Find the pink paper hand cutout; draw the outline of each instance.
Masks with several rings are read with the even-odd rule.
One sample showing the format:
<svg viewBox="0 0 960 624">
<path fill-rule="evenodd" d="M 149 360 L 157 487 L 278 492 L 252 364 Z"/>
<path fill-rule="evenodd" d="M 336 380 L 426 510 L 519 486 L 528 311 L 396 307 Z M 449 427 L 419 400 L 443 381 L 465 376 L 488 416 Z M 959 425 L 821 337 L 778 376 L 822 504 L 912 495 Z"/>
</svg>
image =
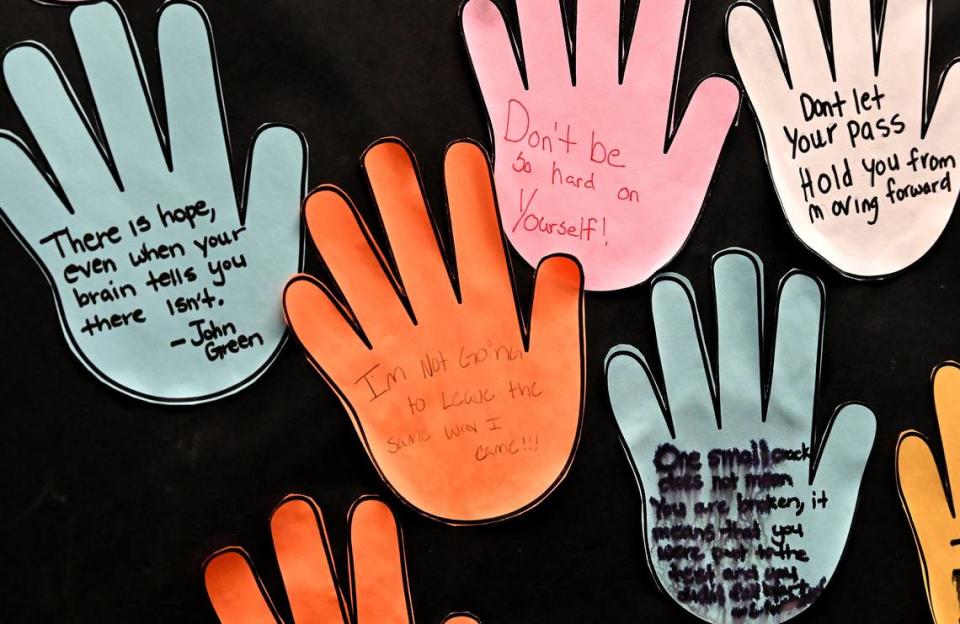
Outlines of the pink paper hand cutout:
<svg viewBox="0 0 960 624">
<path fill-rule="evenodd" d="M 683 99 L 675 106 L 676 69 L 685 32 L 686 2 L 682 0 L 642 0 L 621 85 L 619 78 L 620 52 L 620 0 L 580 0 L 577 4 L 575 86 L 571 79 L 567 43 L 559 3 L 555 0 L 517 0 L 527 87 L 521 77 L 502 14 L 490 0 L 467 0 L 461 11 L 463 32 L 488 112 L 495 145 L 495 178 L 503 226 L 510 241 L 527 262 L 535 266 L 541 258 L 559 252 L 573 254 L 583 263 L 587 290 L 614 290 L 639 284 L 672 259 L 687 239 L 701 211 L 722 145 L 739 106 L 739 91 L 731 81 L 715 75 L 702 81 L 682 113 Z"/>
</svg>

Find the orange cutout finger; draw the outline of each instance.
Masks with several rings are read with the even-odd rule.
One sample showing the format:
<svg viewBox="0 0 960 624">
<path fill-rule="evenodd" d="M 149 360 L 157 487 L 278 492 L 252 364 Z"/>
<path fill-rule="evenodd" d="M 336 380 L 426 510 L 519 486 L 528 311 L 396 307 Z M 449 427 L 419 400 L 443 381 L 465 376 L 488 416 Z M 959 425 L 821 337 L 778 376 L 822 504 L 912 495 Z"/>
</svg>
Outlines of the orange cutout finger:
<svg viewBox="0 0 960 624">
<path fill-rule="evenodd" d="M 364 155 L 363 164 L 386 231 L 403 286 L 418 321 L 444 304 L 452 304 L 454 300 L 452 285 L 441 255 L 436 232 L 428 212 L 412 157 L 404 145 L 394 140 L 385 140 L 372 145 Z"/>
<path fill-rule="evenodd" d="M 232 548 L 221 551 L 210 558 L 205 567 L 204 576 L 207 593 L 214 610 L 222 624 L 275 624 L 279 621 L 266 593 L 263 589 L 253 571 L 246 554 L 238 549 Z"/>
<path fill-rule="evenodd" d="M 444 167 L 452 234 L 458 269 L 458 276 L 462 303 L 483 304 L 496 310 L 513 310 L 512 287 L 487 160 L 481 148 L 469 141 L 453 144 L 448 150 Z"/>
<path fill-rule="evenodd" d="M 407 604 L 406 583 L 404 576 L 403 558 L 397 527 L 392 513 L 384 503 L 367 498 L 356 504 L 351 515 L 351 556 L 357 624 L 405 624 L 411 620 Z"/>
<path fill-rule="evenodd" d="M 270 523 L 277 557 L 295 624 L 410 624 L 413 620 L 407 588 L 406 569 L 399 531 L 392 513 L 383 502 L 365 497 L 356 503 L 350 513 L 351 547 L 350 553 L 351 585 L 348 593 L 354 606 L 350 610 L 343 597 L 334 568 L 322 513 L 314 501 L 304 495 L 288 495 L 273 512 Z M 246 553 L 239 548 L 231 547 L 214 554 L 205 565 L 204 576 L 209 598 L 222 624 L 282 624 Z M 444 624 L 478 624 L 477 620 L 464 613 L 451 615 L 443 620 Z"/>
<path fill-rule="evenodd" d="M 566 256 L 553 256 L 543 260 L 538 268 L 531 317 L 530 350 L 541 348 L 567 354 L 579 352 L 583 338 L 582 331 L 571 331 L 581 328 L 583 289 L 582 273 L 576 261 Z"/>
<path fill-rule="evenodd" d="M 349 301 L 361 328 L 370 342 L 375 343 L 379 337 L 393 333 L 400 324 L 409 324 L 410 320 L 390 279 L 384 271 L 380 253 L 356 211 L 339 189 L 326 187 L 310 195 L 305 204 L 305 219 L 312 239 L 345 297 Z"/>
<path fill-rule="evenodd" d="M 346 311 L 336 304 L 327 288 L 308 275 L 298 275 L 289 281 L 284 290 L 283 300 L 285 313 L 288 324 L 315 364 L 331 375 L 341 375 L 340 363 L 362 361 L 368 351 L 366 346 L 345 317 Z"/>
<path fill-rule="evenodd" d="M 298 624 L 326 624 L 346 620 L 341 596 L 337 586 L 321 511 L 310 498 L 299 496 L 287 497 L 274 512 L 271 518 L 271 529 L 277 557 L 294 620 Z"/>
</svg>

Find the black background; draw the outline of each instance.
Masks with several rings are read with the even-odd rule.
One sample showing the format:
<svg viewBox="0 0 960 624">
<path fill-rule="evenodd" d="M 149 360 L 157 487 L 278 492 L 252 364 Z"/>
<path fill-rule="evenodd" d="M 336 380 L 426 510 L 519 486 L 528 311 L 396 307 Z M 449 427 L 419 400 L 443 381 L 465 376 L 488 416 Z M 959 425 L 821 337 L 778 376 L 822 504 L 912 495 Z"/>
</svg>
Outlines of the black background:
<svg viewBox="0 0 960 624">
<path fill-rule="evenodd" d="M 619 292 L 587 295 L 587 395 L 582 439 L 568 478 L 543 504 L 517 519 L 483 528 L 451 528 L 428 520 L 393 499 L 379 480 L 337 399 L 291 342 L 272 368 L 252 388 L 214 404 L 191 408 L 150 407 L 99 384 L 70 353 L 60 328 L 49 288 L 37 267 L 11 235 L 0 233 L 3 300 L 0 317 L 4 365 L 0 387 L 5 404 L 0 423 L 0 621 L 215 622 L 203 589 L 200 565 L 212 551 L 233 543 L 248 549 L 281 611 L 287 610 L 267 526 L 267 515 L 287 492 L 314 496 L 326 515 L 340 570 L 346 567 L 346 514 L 354 498 L 372 492 L 390 501 L 404 532 L 414 608 L 420 623 L 439 622 L 447 612 L 467 608 L 488 623 L 689 621 L 680 609 L 657 592 L 645 564 L 641 531 L 641 500 L 619 442 L 606 394 L 601 362 L 610 346 L 629 341 L 657 363 L 647 284 Z M 817 419 L 821 427 L 840 401 L 861 400 L 876 410 L 879 427 L 846 553 L 824 596 L 796 622 L 914 622 L 929 619 L 917 556 L 895 489 L 893 451 L 899 431 L 916 427 L 938 442 L 929 379 L 933 365 L 960 356 L 960 285 L 956 282 L 960 234 L 955 218 L 931 253 L 905 274 L 883 282 L 857 283 L 841 277 L 805 250 L 789 231 L 768 179 L 755 122 L 745 105 L 726 143 L 702 218 L 682 253 L 666 268 L 689 277 L 699 296 L 708 345 L 716 349 L 709 269 L 713 253 L 730 246 L 747 247 L 763 258 L 768 294 L 789 268 L 805 268 L 823 277 L 827 290 L 826 338 Z M 351 194 L 370 223 L 374 214 L 357 159 L 367 145 L 383 135 L 405 139 L 417 156 L 434 211 L 444 206 L 440 171 L 446 143 L 471 136 L 490 146 L 482 104 L 459 32 L 457 0 L 390 2 L 383 0 L 205 0 L 217 46 L 235 159 L 243 163 L 251 134 L 265 121 L 283 121 L 300 127 L 310 144 L 310 185 L 333 181 Z M 0 13 L 0 47 L 33 38 L 53 50 L 86 107 L 92 105 L 69 30 L 67 9 L 6 0 Z M 713 71 L 736 75 L 722 31 L 728 0 L 693 0 L 679 93 L 686 95 L 701 77 Z M 932 83 L 959 50 L 960 4 L 939 0 L 933 10 Z M 152 90 L 160 94 L 155 50 L 156 0 L 122 1 L 141 47 Z M 0 91 L 0 126 L 31 140 L 5 88 Z M 532 268 L 513 257 L 524 310 L 528 307 Z M 312 249 L 306 270 L 323 273 Z M 775 302 L 767 300 L 766 314 L 769 331 Z M 512 17 L 513 2 L 500 0 Z"/>
</svg>

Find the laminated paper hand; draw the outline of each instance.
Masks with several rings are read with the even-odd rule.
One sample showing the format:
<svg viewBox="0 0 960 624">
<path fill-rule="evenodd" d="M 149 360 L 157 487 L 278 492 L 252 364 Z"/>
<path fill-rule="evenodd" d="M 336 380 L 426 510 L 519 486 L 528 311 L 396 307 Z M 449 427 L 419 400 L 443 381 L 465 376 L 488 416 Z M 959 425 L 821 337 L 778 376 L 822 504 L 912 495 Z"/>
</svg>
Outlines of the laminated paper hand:
<svg viewBox="0 0 960 624">
<path fill-rule="evenodd" d="M 956 170 L 960 129 L 960 79 L 955 71 L 928 86 L 931 0 L 887 0 L 882 17 L 873 15 L 871 0 L 831 0 L 830 5 L 832 63 L 828 56 L 814 0 L 773 0 L 787 72 L 786 77 L 778 54 L 779 46 L 761 14 L 751 3 L 734 6 L 727 19 L 731 50 L 759 124 L 771 176 L 787 220 L 797 236 L 809 248 L 847 275 L 868 278 L 893 274 L 913 264 L 935 244 L 951 216 L 959 190 Z"/>
<path fill-rule="evenodd" d="M 922 568 L 924 584 L 934 621 L 938 624 L 952 624 L 960 619 L 960 596 L 957 591 L 960 577 L 960 522 L 957 518 L 958 497 L 955 493 L 960 479 L 960 368 L 955 362 L 941 365 L 934 373 L 933 392 L 947 471 L 946 484 L 942 478 L 928 441 L 916 431 L 905 432 L 899 440 L 897 450 L 897 476 L 901 499 L 913 530 Z"/>
<path fill-rule="evenodd" d="M 398 528 L 390 509 L 381 502 L 368 498 L 359 500 L 350 512 L 349 588 L 345 598 L 333 564 L 333 556 L 321 511 L 313 500 L 305 496 L 293 495 L 287 497 L 273 512 L 270 522 L 275 550 L 294 624 L 407 624 L 413 622 L 404 557 Z M 204 572 L 206 591 L 221 624 L 277 624 L 282 620 L 256 573 L 247 553 L 236 546 L 218 552 L 207 561 Z M 445 624 L 476 624 L 476 619 L 466 615 L 455 615 L 444 620 Z"/>
<path fill-rule="evenodd" d="M 692 290 L 682 276 L 668 275 L 655 279 L 652 295 L 653 316 L 665 385 L 663 397 L 643 356 L 630 346 L 615 347 L 606 358 L 609 398 L 645 502 L 644 537 L 650 566 L 662 589 L 687 611 L 708 622 L 750 621 L 782 622 L 800 613 L 816 600 L 835 571 L 852 522 L 863 471 L 873 442 L 876 425 L 872 412 L 860 404 L 850 404 L 837 411 L 821 435 L 815 433 L 814 416 L 822 337 L 823 295 L 820 283 L 810 276 L 795 271 L 781 282 L 771 384 L 765 401 L 761 377 L 763 285 L 759 260 L 743 251 L 728 250 L 714 259 L 719 376 L 713 377 Z"/>
<path fill-rule="evenodd" d="M 566 256 L 545 259 L 537 272 L 529 332 L 522 327 L 496 210 L 487 159 L 481 149 L 468 141 L 451 145 L 445 157 L 445 174 L 457 278 L 455 291 L 410 153 L 396 140 L 384 140 L 369 148 L 362 159 L 398 271 L 389 268 L 356 211 L 343 194 L 330 186 L 316 192 L 306 201 L 305 216 L 311 236 L 346 299 L 349 312 L 318 282 L 305 274 L 290 281 L 283 302 L 289 323 L 314 365 L 342 399 L 368 454 L 383 478 L 404 501 L 425 514 L 453 524 L 490 521 L 518 514 L 544 498 L 565 476 L 578 440 L 582 410 L 583 371 L 582 282 L 578 265 Z"/>
<path fill-rule="evenodd" d="M 562 14 L 557 0 L 517 0 L 526 81 L 521 77 L 502 15 L 491 0 L 467 0 L 462 9 L 463 32 L 488 113 L 495 145 L 495 178 L 505 230 L 512 244 L 531 265 L 550 253 L 567 252 L 583 262 L 587 290 L 617 290 L 646 280 L 680 250 L 698 219 L 723 144 L 739 105 L 739 91 L 729 80 L 714 76 L 702 81 L 689 100 L 676 97 L 677 68 L 685 36 L 687 3 L 683 0 L 642 0 L 621 84 L 620 0 L 582 0 L 577 3 L 574 82 L 571 76 Z"/>
<path fill-rule="evenodd" d="M 36 42 L 12 47 L 3 58 L 3 79 L 51 169 L 48 173 L 15 135 L 0 134 L 0 214 L 43 269 L 53 289 L 63 328 L 71 349 L 91 372 L 114 388 L 149 402 L 198 403 L 233 393 L 253 382 L 274 361 L 286 333 L 278 297 L 287 279 L 299 269 L 302 254 L 299 209 L 304 187 L 305 146 L 296 131 L 278 125 L 262 128 L 252 146 L 242 193 L 231 160 L 212 40 L 206 17 L 198 5 L 178 0 L 165 5 L 158 20 L 158 50 L 163 79 L 164 121 L 157 119 L 135 42 L 124 15 L 111 1 L 79 6 L 71 11 L 70 22 L 97 113 L 88 119 L 52 54 Z"/>
</svg>

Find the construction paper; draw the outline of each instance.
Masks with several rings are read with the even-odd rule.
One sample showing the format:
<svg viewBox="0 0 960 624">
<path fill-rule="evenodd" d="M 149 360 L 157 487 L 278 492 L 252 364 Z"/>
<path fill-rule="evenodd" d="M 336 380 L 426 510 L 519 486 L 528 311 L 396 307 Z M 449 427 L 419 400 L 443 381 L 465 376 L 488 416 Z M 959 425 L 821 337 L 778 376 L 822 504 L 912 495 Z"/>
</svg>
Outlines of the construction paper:
<svg viewBox="0 0 960 624">
<path fill-rule="evenodd" d="M 725 77 L 713 76 L 703 79 L 688 99 L 676 95 L 677 72 L 686 32 L 687 2 L 679 0 L 645 0 L 641 4 L 621 80 L 620 0 L 599 0 L 577 3 L 574 70 L 571 74 L 565 29 L 558 1 L 518 0 L 517 5 L 525 71 L 521 77 L 503 16 L 491 0 L 468 0 L 462 7 L 462 29 L 487 109 L 495 151 L 495 178 L 505 230 L 510 242 L 531 266 L 549 254 L 560 252 L 574 255 L 583 263 L 587 290 L 615 290 L 641 283 L 673 258 L 686 241 L 701 212 L 724 140 L 739 106 L 739 89 Z"/>
<path fill-rule="evenodd" d="M 518 514 L 542 500 L 565 476 L 578 442 L 582 412 L 584 334 L 581 272 L 577 263 L 568 257 L 548 258 L 538 267 L 529 332 L 522 323 L 495 205 L 487 158 L 481 147 L 467 141 L 455 143 L 446 152 L 444 170 L 454 255 L 446 254 L 426 205 L 412 154 L 397 139 L 384 139 L 369 147 L 362 159 L 390 246 L 390 268 L 356 209 L 341 190 L 327 186 L 310 195 L 305 203 L 305 219 L 312 238 L 345 299 L 349 312 L 327 287 L 306 274 L 292 278 L 283 295 L 287 320 L 310 360 L 342 400 L 373 464 L 396 494 L 421 513 L 449 523 L 488 522 Z M 444 260 L 456 258 L 456 290 Z"/>
<path fill-rule="evenodd" d="M 707 622 L 753 621 L 781 622 L 796 616 L 816 601 L 834 573 L 850 530 L 864 468 L 874 440 L 877 420 L 863 404 L 849 404 L 839 407 L 823 432 L 815 431 L 815 410 L 823 329 L 823 288 L 816 278 L 800 272 L 789 273 L 780 284 L 772 369 L 769 387 L 761 377 L 763 286 L 761 261 L 747 251 L 732 249 L 716 255 L 713 267 L 717 322 L 717 378 L 713 372 L 692 288 L 682 276 L 669 274 L 658 277 L 652 287 L 653 317 L 664 384 L 659 386 L 644 356 L 628 344 L 612 348 L 607 357 L 606 370 L 609 396 L 626 452 L 634 468 L 644 501 L 644 534 L 648 563 L 661 589 L 688 612 Z"/>
<path fill-rule="evenodd" d="M 900 437 L 897 447 L 896 461 L 898 486 L 903 507 L 912 528 L 923 574 L 923 582 L 933 619 L 938 624 L 951 623 L 960 620 L 960 599 L 957 588 L 960 559 L 957 552 L 960 523 L 955 516 L 959 501 L 955 493 L 960 477 L 960 455 L 957 450 L 960 439 L 960 364 L 949 362 L 938 367 L 933 374 L 933 395 L 947 472 L 946 479 L 942 477 L 928 439 L 917 431 L 906 431 Z"/>
<path fill-rule="evenodd" d="M 384 503 L 372 498 L 362 498 L 354 504 L 349 515 L 350 533 L 348 586 L 346 594 L 342 591 L 321 510 L 311 498 L 300 495 L 290 495 L 274 510 L 270 521 L 275 551 L 293 620 L 296 624 L 371 623 L 394 624 L 413 623 L 413 618 L 400 531 L 390 510 Z M 204 565 L 204 579 L 208 596 L 222 624 L 275 624 L 282 620 L 256 572 L 248 554 L 240 547 L 230 547 L 213 554 Z M 450 624 L 477 624 L 478 620 L 467 614 L 450 615 L 443 622 Z"/>
<path fill-rule="evenodd" d="M 871 0 L 833 0 L 830 4 L 832 55 L 828 51 L 813 0 L 775 0 L 773 4 L 781 38 L 776 40 L 766 19 L 754 5 L 740 2 L 727 16 L 730 48 L 758 121 L 770 173 L 784 212 L 793 231 L 805 245 L 844 274 L 860 278 L 882 277 L 901 271 L 919 260 L 936 242 L 952 214 L 958 191 L 957 163 L 960 134 L 960 82 L 955 73 L 944 72 L 939 82 L 929 85 L 930 0 L 888 0 L 881 15 L 873 15 Z"/>
<path fill-rule="evenodd" d="M 130 27 L 118 6 L 108 1 L 76 7 L 70 14 L 70 23 L 85 75 L 73 79 L 88 82 L 95 102 L 94 117 L 87 116 L 53 55 L 39 43 L 27 42 L 7 50 L 2 63 L 4 81 L 42 152 L 43 165 L 17 136 L 0 133 L 0 215 L 43 270 L 52 287 L 63 330 L 72 351 L 95 376 L 112 387 L 138 399 L 160 403 L 201 403 L 233 393 L 255 381 L 275 359 L 286 335 L 279 298 L 284 282 L 301 267 L 302 243 L 299 208 L 305 185 L 305 143 L 295 130 L 274 124 L 260 128 L 252 144 L 243 187 L 236 185 L 209 22 L 199 5 L 181 1 L 167 3 L 160 13 L 156 36 L 164 88 L 159 100 L 151 96 Z M 158 118 L 154 103 L 163 100 L 165 116 Z"/>
</svg>

